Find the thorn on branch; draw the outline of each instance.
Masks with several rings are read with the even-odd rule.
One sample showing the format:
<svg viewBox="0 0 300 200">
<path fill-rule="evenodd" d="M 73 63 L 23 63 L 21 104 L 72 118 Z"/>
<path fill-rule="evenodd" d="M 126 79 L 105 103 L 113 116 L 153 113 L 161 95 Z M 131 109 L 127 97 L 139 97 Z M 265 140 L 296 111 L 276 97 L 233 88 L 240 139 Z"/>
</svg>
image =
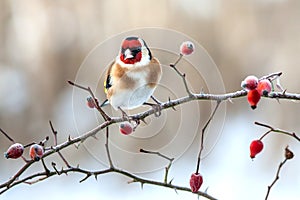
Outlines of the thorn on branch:
<svg viewBox="0 0 300 200">
<path fill-rule="evenodd" d="M 76 149 L 79 149 L 80 145 L 80 143 L 77 144 L 75 143 L 74 145 Z M 84 142 L 84 141 L 86 138 L 82 140 L 81 139 L 81 143 Z"/>
<path fill-rule="evenodd" d="M 129 184 L 133 183 L 137 182 L 139 182 L 134 179 L 131 180 L 126 183 Z"/>
<path fill-rule="evenodd" d="M 88 178 L 93 174 L 90 173 L 86 174 L 86 175 L 83 179 L 79 181 L 81 183 L 88 179 Z"/>
<path fill-rule="evenodd" d="M 175 107 L 176 106 L 171 106 L 171 108 L 175 111 L 177 111 Z M 170 105 L 171 101 L 170 97 L 169 96 L 168 101 Z"/>
<path fill-rule="evenodd" d="M 178 195 L 178 193 L 177 188 L 174 188 L 175 193 Z"/>
</svg>

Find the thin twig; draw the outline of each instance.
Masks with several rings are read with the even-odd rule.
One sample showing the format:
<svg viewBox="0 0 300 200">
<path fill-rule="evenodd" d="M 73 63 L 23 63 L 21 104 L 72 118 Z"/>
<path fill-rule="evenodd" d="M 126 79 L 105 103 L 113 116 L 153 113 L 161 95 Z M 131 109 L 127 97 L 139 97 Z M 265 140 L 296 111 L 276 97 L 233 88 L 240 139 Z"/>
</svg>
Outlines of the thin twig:
<svg viewBox="0 0 300 200">
<path fill-rule="evenodd" d="M 180 53 L 178 58 L 175 62 L 174 64 L 170 64 L 170 67 L 172 67 L 178 75 L 182 78 L 186 91 L 190 97 L 193 96 L 193 95 L 188 86 L 186 79 L 186 75 L 185 73 L 181 73 L 176 67 L 176 66 L 182 58 L 183 56 L 184 55 Z"/>
<path fill-rule="evenodd" d="M 182 104 L 192 101 L 207 100 L 220 101 L 227 100 L 231 98 L 237 98 L 244 97 L 248 92 L 241 90 L 235 92 L 223 94 L 205 94 L 203 93 L 199 94 L 195 94 L 195 98 L 189 97 L 190 96 L 183 97 L 173 100 L 169 100 L 161 105 L 162 110 L 170 108 Z M 113 117 L 110 121 L 106 121 L 99 125 L 93 129 L 79 136 L 74 138 L 70 138 L 66 141 L 56 146 L 45 152 L 44 158 L 53 154 L 74 144 L 85 141 L 87 138 L 95 136 L 98 132 L 111 125 L 119 122 L 126 121 L 121 117 Z M 30 160 L 25 166 L 18 171 L 9 181 L 7 181 L 0 185 L 0 188 L 8 187 L 34 162 Z M 151 115 L 154 114 L 155 110 L 153 108 L 146 111 L 130 116 L 133 119 L 142 120 Z M 281 92 L 279 98 L 292 99 L 296 100 L 300 100 L 300 94 L 291 94 L 287 93 L 283 94 Z M 279 95 L 279 93 L 274 93 L 275 95 Z"/>
<path fill-rule="evenodd" d="M 259 80 L 268 79 L 271 81 L 274 81 L 272 80 L 276 79 L 282 75 L 282 72 L 274 72 L 276 73 L 272 73 L 267 75 L 260 78 Z"/>
<path fill-rule="evenodd" d="M 0 128 L 0 132 L 2 132 L 6 138 L 12 142 L 12 143 L 16 143 L 15 142 L 13 139 L 13 138 L 10 137 L 4 130 Z"/>
<path fill-rule="evenodd" d="M 25 184 L 32 185 L 36 183 L 40 182 L 48 178 L 48 176 L 43 176 L 45 177 L 42 177 L 36 180 L 32 181 L 24 181 Z"/>
<path fill-rule="evenodd" d="M 173 161 L 174 159 L 175 158 L 170 158 L 164 155 L 159 152 L 144 150 L 145 149 L 140 149 L 140 152 L 143 153 L 151 154 L 158 155 L 158 156 L 168 160 L 169 161 Z"/>
<path fill-rule="evenodd" d="M 99 103 L 98 99 L 95 96 L 90 87 L 85 87 L 83 86 L 73 82 L 69 80 L 68 83 L 73 86 L 79 88 L 88 92 L 89 92 L 89 93 L 92 97 L 95 103 L 96 108 L 102 116 L 105 119 L 103 120 L 109 121 L 111 119 L 110 116 L 107 115 L 100 106 Z"/>
<path fill-rule="evenodd" d="M 235 92 L 223 94 L 205 94 L 203 93 L 199 94 L 195 94 L 195 98 L 189 97 L 190 96 L 183 97 L 173 100 L 169 100 L 161 105 L 162 110 L 166 109 L 171 108 L 178 105 L 193 101 L 205 100 L 222 101 L 227 100 L 231 98 L 237 98 L 244 97 L 248 92 L 241 90 Z M 121 117 L 113 117 L 110 121 L 106 121 L 99 125 L 93 129 L 79 136 L 74 138 L 70 138 L 66 141 L 60 144 L 45 152 L 44 158 L 53 154 L 74 144 L 85 141 L 87 138 L 95 136 L 98 132 L 111 125 L 119 122 L 126 121 Z M 12 179 L 0 185 L 0 188 L 7 187 L 19 177 L 33 162 L 31 161 L 25 165 L 25 169 L 21 168 Z M 156 112 L 153 108 L 146 111 L 130 116 L 133 119 L 142 120 Z M 300 100 L 300 94 L 296 94 L 284 93 L 286 94 L 278 93 L 272 93 L 276 96 L 280 96 L 277 98 Z M 268 96 L 271 98 L 273 97 Z"/>
<path fill-rule="evenodd" d="M 0 189 L 1 188 L 5 187 L 10 188 L 12 183 L 20 177 L 31 165 L 34 161 L 30 160 L 28 160 L 22 168 L 9 180 L 5 183 L 0 185 Z M 1 191 L 0 193 L 1 195 Z"/>
<path fill-rule="evenodd" d="M 267 132 L 262 135 L 259 139 L 260 141 L 270 133 L 272 132 L 272 130 L 268 130 Z"/>
<path fill-rule="evenodd" d="M 49 121 L 50 127 L 52 132 L 54 136 L 54 146 L 57 146 L 58 145 L 57 134 L 58 134 L 56 130 L 55 130 L 51 121 Z M 64 157 L 60 151 L 57 151 L 57 152 L 63 161 L 66 165 L 66 166 L 70 168 L 71 166 L 68 162 Z"/>
<path fill-rule="evenodd" d="M 91 171 L 82 169 L 78 167 L 73 167 L 75 168 L 61 169 L 58 174 L 57 171 L 53 171 L 49 172 L 48 177 L 50 177 L 56 175 L 67 174 L 71 172 L 75 172 L 85 174 L 86 176 L 80 181 L 82 182 L 86 180 L 92 175 L 96 175 L 94 176 L 110 173 L 115 173 L 123 175 L 130 178 L 134 180 L 134 182 L 137 182 L 145 184 L 154 185 L 162 187 L 171 188 L 171 189 L 185 191 L 190 192 L 190 188 L 174 185 L 170 183 L 165 183 L 157 181 L 146 179 L 135 175 L 123 170 L 115 168 L 111 168 L 98 171 Z M 45 170 L 44 172 L 36 173 L 25 178 L 16 181 L 10 186 L 13 187 L 22 183 L 27 182 L 35 178 L 47 176 Z M 199 191 L 195 194 L 197 194 L 211 200 L 215 200 L 217 199 L 208 194 L 204 192 Z M 8 188 L 3 189 L 5 190 L 0 191 L 0 195 L 1 194 L 8 190 Z M 43 178 L 34 182 L 44 180 Z"/>
<path fill-rule="evenodd" d="M 182 58 L 183 56 L 184 55 L 180 53 L 177 59 L 174 64 L 171 65 L 176 66 Z"/>
<path fill-rule="evenodd" d="M 271 184 L 272 185 L 268 186 L 267 195 L 266 193 L 265 200 L 267 200 L 269 196 L 269 194 L 273 186 L 279 179 L 279 174 L 281 169 L 288 159 L 286 158 L 285 157 L 284 161 L 281 162 L 278 167 L 275 178 Z"/>
<path fill-rule="evenodd" d="M 193 96 L 187 96 L 179 98 L 174 100 L 170 100 L 161 104 L 161 108 L 162 110 L 170 108 L 173 108 L 178 105 L 193 101 L 208 100 L 217 101 L 217 105 L 221 102 L 229 99 L 238 98 L 246 96 L 247 92 L 243 90 L 224 94 L 207 94 L 203 93 L 197 94 L 193 94 Z M 121 117 L 112 117 L 102 123 L 93 129 L 82 134 L 82 135 L 72 138 L 69 137 L 66 141 L 51 148 L 44 153 L 43 158 L 45 158 L 51 155 L 69 147 L 75 144 L 81 143 L 85 141 L 88 137 L 94 137 L 99 131 L 109 127 L 110 125 L 124 121 L 126 120 Z M 33 161 L 27 161 L 23 167 L 17 171 L 15 175 L 10 179 L 4 183 L 0 184 L 1 194 L 8 190 L 12 187 L 16 185 L 20 184 L 37 177 L 45 176 L 46 172 L 38 173 L 21 178 L 20 176 L 35 162 Z M 145 183 L 164 187 L 168 187 L 177 190 L 190 191 L 190 188 L 187 188 L 179 186 L 175 186 L 170 183 L 158 182 L 140 178 L 128 172 L 117 169 L 113 167 L 103 171 L 96 173 L 89 171 L 88 172 L 94 175 L 106 173 L 113 172 L 118 173 L 133 179 L 141 183 Z M 271 92 L 267 98 L 287 99 L 296 100 L 300 100 L 300 94 L 283 92 Z M 143 120 L 147 117 L 154 114 L 156 112 L 153 108 L 146 111 L 136 114 L 130 116 L 131 119 L 139 120 Z M 85 173 L 76 168 L 72 168 L 64 169 L 60 170 L 61 173 L 76 172 Z M 59 175 L 56 170 L 50 172 L 48 177 L 55 175 Z M 90 88 L 85 88 L 75 84 L 77 88 L 78 87 L 87 91 L 91 92 Z M 205 193 L 198 192 L 199 195 L 203 196 L 208 195 Z M 208 199 L 216 199 L 212 197 Z M 299 141 L 294 135 L 294 137 Z"/>
<path fill-rule="evenodd" d="M 47 176 L 49 176 L 47 175 L 51 172 L 50 171 L 47 167 L 43 158 L 41 158 L 42 164 Z"/>
<path fill-rule="evenodd" d="M 160 153 L 161 152 L 150 151 L 142 149 L 140 149 L 141 154 L 142 153 L 146 153 L 149 154 L 158 155 L 158 156 L 163 158 L 169 161 L 169 163 L 167 167 L 165 167 L 165 170 L 164 183 L 168 183 L 168 174 L 174 160 L 174 158 L 171 158 Z"/>
<path fill-rule="evenodd" d="M 54 162 L 51 163 L 51 164 L 53 168 L 58 175 L 60 175 L 60 173 L 56 167 L 56 163 Z"/>
<path fill-rule="evenodd" d="M 34 144 L 36 144 L 36 142 L 32 142 L 23 146 L 25 147 L 23 148 L 26 148 Z"/>
<path fill-rule="evenodd" d="M 44 147 L 46 143 L 49 139 L 49 136 L 46 136 L 46 138 L 38 143 L 40 145 Z"/>
<path fill-rule="evenodd" d="M 294 155 L 294 153 L 287 147 L 289 146 L 286 146 L 284 155 L 285 157 L 284 161 L 281 162 L 278 167 L 275 178 L 271 184 L 271 185 L 268 186 L 267 192 L 265 198 L 265 200 L 267 200 L 270 192 L 275 183 L 279 180 L 279 175 L 280 171 L 285 163 L 286 163 L 287 160 L 293 159 Z"/>
<path fill-rule="evenodd" d="M 213 118 L 221 102 L 222 101 L 217 101 L 217 103 L 211 115 L 206 123 L 203 128 L 201 134 L 200 148 L 197 160 L 196 174 L 200 173 L 199 172 L 201 157 L 202 152 L 204 148 L 204 139 L 205 131 L 208 126 Z"/>
<path fill-rule="evenodd" d="M 266 128 L 269 128 L 270 130 L 264 134 L 261 138 L 267 135 L 268 133 L 272 132 L 281 133 L 289 136 L 295 138 L 299 143 L 300 141 L 300 137 L 295 134 L 294 132 L 292 133 L 284 130 L 278 129 L 275 128 L 269 125 L 263 123 L 257 122 L 255 122 L 255 124 Z"/>
<path fill-rule="evenodd" d="M 112 159 L 110 154 L 109 145 L 109 128 L 107 125 L 106 130 L 106 138 L 105 147 L 109 163 L 110 168 L 113 168 L 113 164 Z"/>
</svg>

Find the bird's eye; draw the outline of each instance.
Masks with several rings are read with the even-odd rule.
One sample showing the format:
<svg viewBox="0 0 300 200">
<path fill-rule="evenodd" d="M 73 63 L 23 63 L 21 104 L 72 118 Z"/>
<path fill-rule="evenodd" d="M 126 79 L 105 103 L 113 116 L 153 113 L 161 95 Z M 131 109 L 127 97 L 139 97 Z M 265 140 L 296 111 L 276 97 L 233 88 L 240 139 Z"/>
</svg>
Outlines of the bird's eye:
<svg viewBox="0 0 300 200">
<path fill-rule="evenodd" d="M 135 48 L 131 49 L 131 53 L 132 52 L 135 54 L 139 53 L 141 50 L 141 48 L 139 47 L 137 48 Z"/>
</svg>

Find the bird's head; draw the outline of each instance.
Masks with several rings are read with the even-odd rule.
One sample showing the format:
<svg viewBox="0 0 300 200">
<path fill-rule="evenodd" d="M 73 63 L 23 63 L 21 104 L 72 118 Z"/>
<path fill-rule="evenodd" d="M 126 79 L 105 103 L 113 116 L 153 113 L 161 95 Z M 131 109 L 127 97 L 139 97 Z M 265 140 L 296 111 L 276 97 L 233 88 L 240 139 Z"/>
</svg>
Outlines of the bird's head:
<svg viewBox="0 0 300 200">
<path fill-rule="evenodd" d="M 121 61 L 126 64 L 136 64 L 145 65 L 149 63 L 152 57 L 150 50 L 143 39 L 139 38 L 140 37 L 130 36 L 132 37 L 127 37 L 122 41 L 120 53 L 119 57 L 120 61 Z"/>
</svg>

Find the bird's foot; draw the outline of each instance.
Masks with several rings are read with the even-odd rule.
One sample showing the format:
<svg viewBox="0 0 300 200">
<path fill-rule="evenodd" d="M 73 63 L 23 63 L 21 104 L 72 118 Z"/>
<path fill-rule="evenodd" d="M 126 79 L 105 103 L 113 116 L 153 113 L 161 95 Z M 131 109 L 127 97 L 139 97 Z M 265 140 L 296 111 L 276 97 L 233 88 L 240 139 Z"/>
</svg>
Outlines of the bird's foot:
<svg viewBox="0 0 300 200">
<path fill-rule="evenodd" d="M 161 114 L 161 109 L 162 111 L 161 104 L 158 100 L 156 103 L 156 104 L 145 102 L 144 105 L 147 105 L 152 107 L 155 112 L 154 113 L 155 117 L 159 117 Z"/>
<path fill-rule="evenodd" d="M 121 111 L 123 119 L 128 120 L 126 121 L 130 121 L 130 118 L 128 114 L 120 107 L 117 108 Z"/>
</svg>

